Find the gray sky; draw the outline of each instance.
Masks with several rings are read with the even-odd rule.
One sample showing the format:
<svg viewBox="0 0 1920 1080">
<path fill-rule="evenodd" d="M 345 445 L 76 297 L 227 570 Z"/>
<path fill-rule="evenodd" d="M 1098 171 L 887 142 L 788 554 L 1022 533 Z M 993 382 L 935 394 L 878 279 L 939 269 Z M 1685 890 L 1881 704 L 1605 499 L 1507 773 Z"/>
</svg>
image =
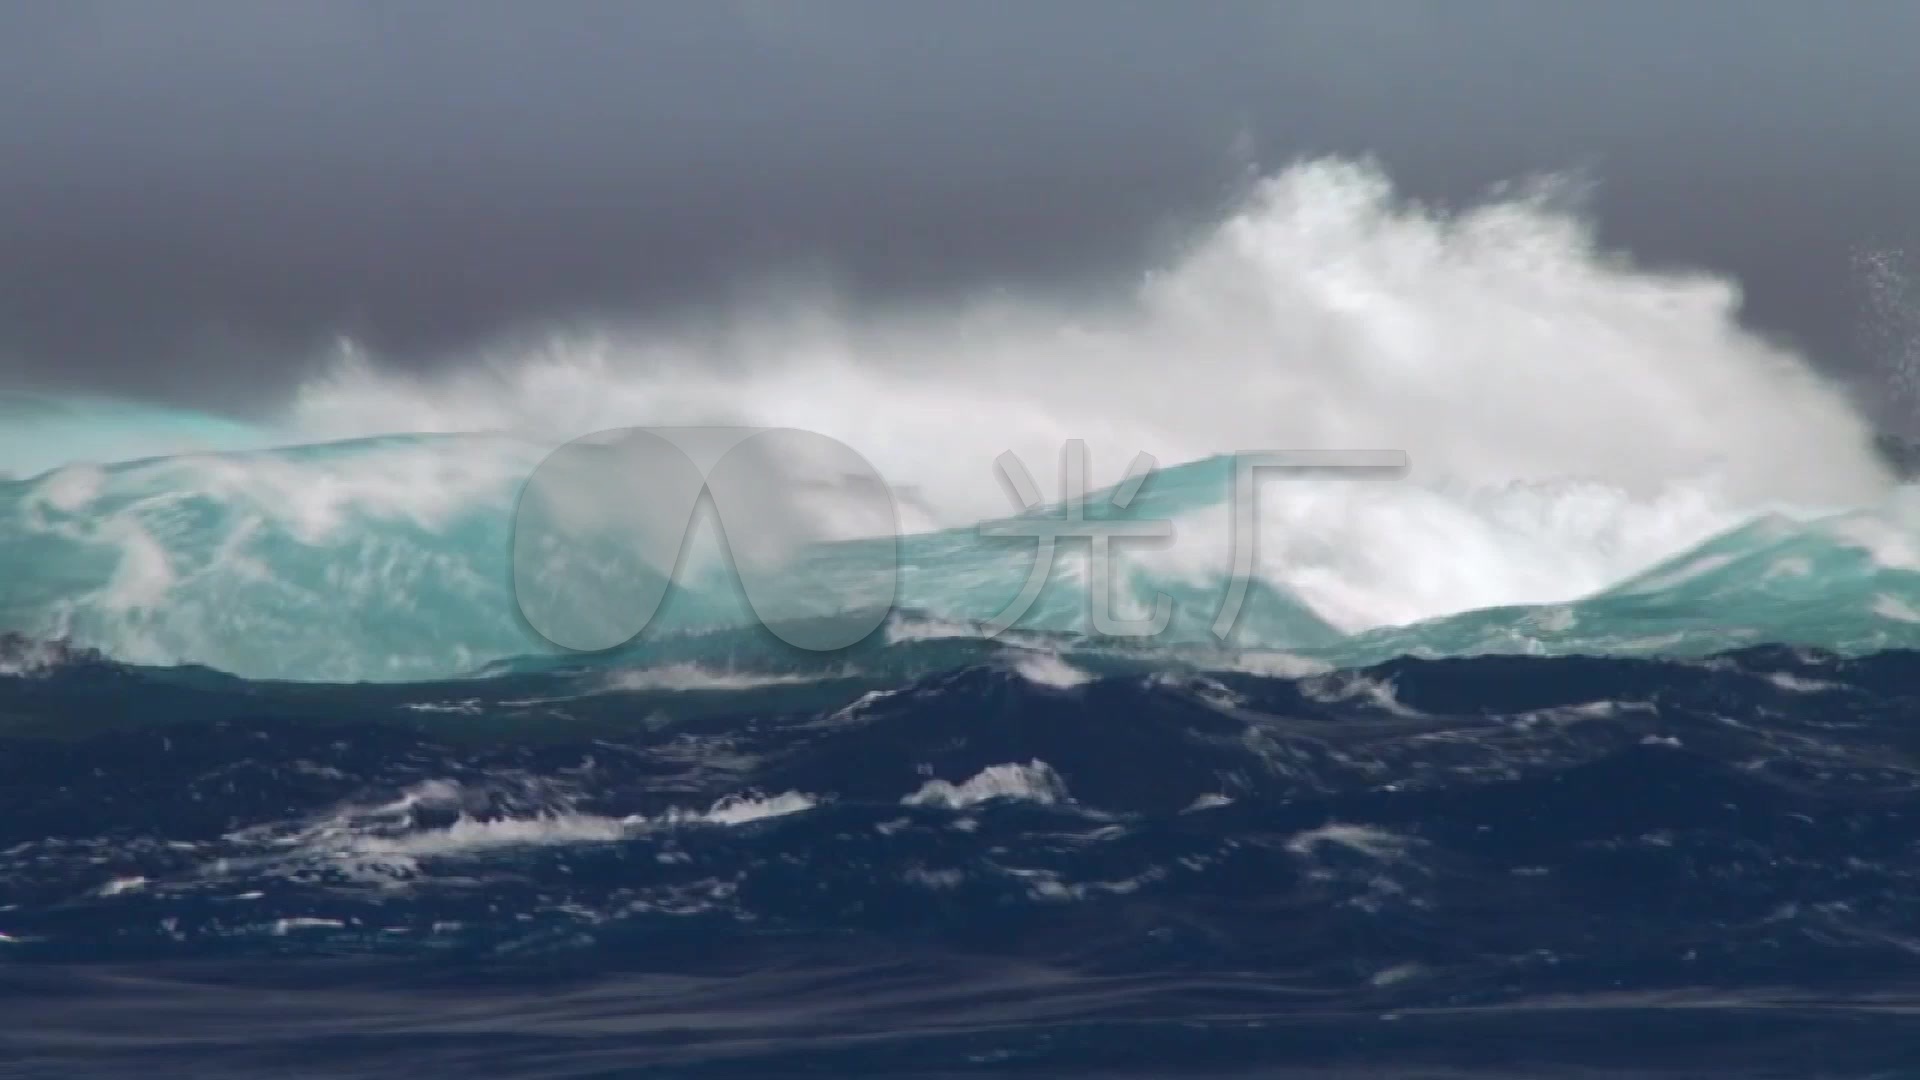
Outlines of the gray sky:
<svg viewBox="0 0 1920 1080">
<path fill-rule="evenodd" d="M 1859 250 L 1920 247 L 1920 4 L 1904 2 L 1373 0 L 1267 3 L 1058 0 L 921 4 L 875 0 L 646 2 L 5 0 L 0 6 L 0 367 L 6 382 L 234 403 L 288 381 L 313 346 L 346 332 L 407 363 L 439 363 L 480 339 L 555 319 L 656 313 L 712 300 L 764 272 L 824 270 L 856 292 L 886 296 L 998 283 L 1092 283 L 1137 271 L 1169 232 L 1219 210 L 1241 170 L 1236 144 L 1269 166 L 1315 152 L 1372 153 L 1413 194 L 1457 202 L 1516 174 L 1575 167 L 1593 178 L 1604 238 L 1650 261 L 1715 267 L 1743 280 L 1751 323 L 1799 342 L 1836 371 L 1870 365 Z"/>
</svg>

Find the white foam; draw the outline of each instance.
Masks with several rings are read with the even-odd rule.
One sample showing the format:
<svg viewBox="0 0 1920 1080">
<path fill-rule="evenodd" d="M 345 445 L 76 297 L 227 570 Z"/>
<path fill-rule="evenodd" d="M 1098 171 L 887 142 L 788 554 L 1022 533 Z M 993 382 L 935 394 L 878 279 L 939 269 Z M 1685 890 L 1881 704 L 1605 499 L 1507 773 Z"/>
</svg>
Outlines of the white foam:
<svg viewBox="0 0 1920 1080">
<path fill-rule="evenodd" d="M 1092 681 L 1092 675 L 1066 662 L 1055 653 L 1040 651 L 1025 651 L 1013 663 L 1014 671 L 1022 678 L 1032 684 L 1058 690 L 1072 689 Z"/>
<path fill-rule="evenodd" d="M 143 876 L 135 875 L 116 878 L 108 882 L 97 890 L 97 895 L 104 897 L 109 897 L 144 889 L 149 880 Z"/>
<path fill-rule="evenodd" d="M 1835 540 L 1866 552 L 1881 569 L 1920 570 L 1920 538 L 1899 522 L 1877 514 L 1860 513 L 1845 516 L 1826 523 L 1825 529 Z"/>
<path fill-rule="evenodd" d="M 97 496 L 105 480 L 105 473 L 96 465 L 76 464 L 51 472 L 42 481 L 36 493 L 50 506 L 62 512 L 71 513 L 78 511 Z"/>
<path fill-rule="evenodd" d="M 1807 694 L 1820 693 L 1839 689 L 1841 685 L 1826 680 L 1810 679 L 1784 672 L 1773 672 L 1766 675 L 1767 680 L 1778 688 L 1792 693 Z"/>
<path fill-rule="evenodd" d="M 335 919 L 311 917 L 291 917 L 275 920 L 271 927 L 271 932 L 276 936 L 283 936 L 289 933 L 301 930 L 318 930 L 341 929 L 347 925 L 344 921 Z"/>
<path fill-rule="evenodd" d="M 917 791 L 901 800 L 903 804 L 961 809 L 997 799 L 1013 799 L 1051 805 L 1067 801 L 1069 797 L 1064 782 L 1049 764 L 1035 758 L 1026 764 L 1012 763 L 991 766 L 958 785 L 938 779 L 927 782 Z"/>
<path fill-rule="evenodd" d="M 1561 602 L 1594 592 L 1774 505 L 1854 506 L 1876 498 L 1889 484 L 1858 414 L 1797 358 L 1740 328 L 1736 287 L 1707 275 L 1651 272 L 1597 247 L 1587 224 L 1535 190 L 1447 215 L 1400 200 L 1378 171 L 1326 159 L 1297 165 L 1255 186 L 1241 206 L 1123 298 L 1071 307 L 1007 297 L 918 311 L 852 311 L 817 295 L 771 299 L 711 331 L 643 329 L 552 338 L 535 349 L 499 349 L 458 370 L 432 376 L 390 373 L 350 346 L 333 372 L 304 386 L 282 424 L 303 437 L 406 431 L 516 430 L 563 438 L 630 424 L 736 423 L 796 426 L 846 441 L 909 498 L 908 523 L 964 525 L 1012 510 L 992 471 L 995 457 L 1010 449 L 1040 477 L 1052 476 L 1065 439 L 1087 440 L 1096 483 L 1112 482 L 1139 450 L 1169 462 L 1272 447 L 1405 449 L 1415 465 L 1410 483 L 1266 484 L 1262 497 L 1263 576 L 1291 589 L 1343 630 L 1391 625 L 1493 605 Z M 1225 511 L 1184 521 L 1166 560 L 1216 575 L 1224 565 Z"/>
<path fill-rule="evenodd" d="M 670 826 L 703 825 L 736 826 L 810 810 L 817 805 L 815 798 L 795 791 L 765 798 L 728 795 L 703 812 L 673 808 L 655 816 L 634 815 L 618 818 L 568 811 L 541 813 L 526 817 L 475 819 L 464 815 L 446 827 L 396 835 L 361 835 L 351 838 L 343 851 L 363 855 L 441 856 L 475 853 L 500 848 L 616 842 L 646 831 Z"/>
<path fill-rule="evenodd" d="M 1362 703 L 1396 716 L 1416 718 L 1422 714 L 1399 701 L 1397 691 L 1391 682 L 1352 672 L 1337 672 L 1329 675 L 1309 678 L 1300 683 L 1300 691 L 1303 696 L 1323 704 Z"/>
<path fill-rule="evenodd" d="M 1920 623 L 1920 612 L 1901 598 L 1888 594 L 1882 593 L 1875 595 L 1872 605 L 1873 612 L 1882 617 L 1905 623 Z"/>
<path fill-rule="evenodd" d="M 1175 460 L 1271 445 L 1406 448 L 1423 470 L 1495 478 L 1593 476 L 1632 488 L 1658 488 L 1673 476 L 1723 475 L 1735 489 L 1820 500 L 1878 490 L 1883 480 L 1855 413 L 1801 364 L 1737 324 L 1738 289 L 1710 276 L 1651 273 L 1596 247 L 1588 224 L 1533 193 L 1445 215 L 1397 199 L 1386 177 L 1366 166 L 1326 159 L 1290 168 L 1253 188 L 1243 205 L 1120 303 L 1069 308 L 1005 299 L 930 312 L 851 312 L 813 295 L 766 305 L 714 332 L 652 332 L 555 339 L 531 351 L 494 353 L 490 364 L 430 378 L 382 373 L 351 348 L 334 374 L 306 385 L 287 420 L 307 432 L 559 430 L 571 435 L 636 423 L 740 421 L 801 426 L 841 438 L 930 499 L 988 495 L 956 520 L 973 521 L 1007 508 L 989 469 L 995 454 L 1013 448 L 1041 472 L 1068 437 L 1105 441 L 1112 477 L 1141 449 Z"/>
<path fill-rule="evenodd" d="M 626 838 L 635 828 L 623 819 L 567 812 L 552 812 L 517 818 L 477 819 L 463 815 L 446 827 L 402 833 L 349 835 L 339 846 L 325 845 L 330 852 L 377 856 L 441 856 L 477 852 L 497 848 L 613 842 Z"/>
<path fill-rule="evenodd" d="M 608 689 L 627 691 L 665 690 L 670 691 L 736 691 L 772 686 L 801 684 L 818 681 L 827 676 L 819 675 L 781 674 L 720 670 L 707 666 L 688 662 L 615 672 L 608 679 Z"/>
<path fill-rule="evenodd" d="M 1409 962 L 1382 969 L 1370 977 L 1369 982 L 1376 987 L 1385 987 L 1423 977 L 1428 973 L 1428 969 L 1417 963 Z"/>
<path fill-rule="evenodd" d="M 1324 661 L 1280 651 L 1266 650 L 1244 650 L 1203 664 L 1207 670 L 1237 672 L 1268 677 L 1293 679 L 1325 674 L 1332 670 L 1332 665 Z"/>
<path fill-rule="evenodd" d="M 537 803 L 527 809 L 495 817 L 476 817 L 463 809 L 445 826 L 421 828 L 412 823 L 412 812 L 421 807 L 451 809 L 467 806 L 469 791 L 462 783 L 434 779 L 417 784 L 389 802 L 370 806 L 348 805 L 289 831 L 255 829 L 231 838 L 261 840 L 305 858 L 322 858 L 365 871 L 361 876 L 377 880 L 413 874 L 420 858 L 470 855 L 499 849 L 617 842 L 656 829 L 706 825 L 733 827 L 810 810 L 818 804 L 816 798 L 796 791 L 772 796 L 732 795 L 721 798 L 704 811 L 671 808 L 656 815 L 609 816 L 577 810 L 573 799 L 561 793 L 535 790 L 520 799 Z"/>
<path fill-rule="evenodd" d="M 788 792 L 781 795 L 765 798 L 734 796 L 726 797 L 717 802 L 705 813 L 691 819 L 715 824 L 735 825 L 807 811 L 818 805 L 813 797 L 796 792 Z"/>
<path fill-rule="evenodd" d="M 408 703 L 402 706 L 406 710 L 430 714 L 481 715 L 485 710 L 478 698 L 437 702 L 424 702 Z"/>
<path fill-rule="evenodd" d="M 1296 834 L 1287 841 L 1286 848 L 1297 855 L 1312 855 L 1322 846 L 1331 845 L 1347 849 L 1376 859 L 1387 860 L 1397 858 L 1403 854 L 1411 842 L 1408 838 L 1371 826 L 1335 822 Z"/>
<path fill-rule="evenodd" d="M 986 629 L 979 624 L 925 617 L 896 615 L 889 617 L 885 627 L 886 640 L 890 645 L 906 642 L 963 639 L 983 639 L 987 637 Z"/>
</svg>

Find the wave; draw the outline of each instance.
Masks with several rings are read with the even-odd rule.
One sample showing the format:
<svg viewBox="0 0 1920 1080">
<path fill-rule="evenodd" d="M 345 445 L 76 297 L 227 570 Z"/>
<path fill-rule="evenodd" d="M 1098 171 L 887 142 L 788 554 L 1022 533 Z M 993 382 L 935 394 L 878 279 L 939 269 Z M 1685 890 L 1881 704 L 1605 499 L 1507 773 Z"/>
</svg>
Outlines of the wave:
<svg viewBox="0 0 1920 1080">
<path fill-rule="evenodd" d="M 500 437 L 403 438 L 58 470 L 31 481 L 0 482 L 0 564 L 30 569 L 0 581 L 0 624 L 40 639 L 64 639 L 138 664 L 201 664 L 248 677 L 328 681 L 405 681 L 466 675 L 526 655 L 612 664 L 629 687 L 813 676 L 732 671 L 729 658 L 752 645 L 727 631 L 752 627 L 754 614 L 735 589 L 684 587 L 671 596 L 648 634 L 605 658 L 566 653 L 542 641 L 522 620 L 513 590 L 511 514 L 517 489 L 539 457 L 537 444 Z M 1174 649 L 1232 648 L 1257 663 L 1262 652 L 1349 666 L 1400 654 L 1545 653 L 1700 654 L 1768 640 L 1856 652 L 1920 644 L 1920 500 L 1901 487 L 1872 507 L 1833 513 L 1774 511 L 1747 519 L 1694 493 L 1641 501 L 1587 482 L 1474 489 L 1366 482 L 1269 499 L 1260 520 L 1262 561 L 1230 640 L 1216 643 L 1211 627 L 1231 588 L 1227 516 L 1231 464 L 1212 459 L 1165 470 L 1129 509 L 1129 516 L 1166 515 L 1178 528 L 1173 550 L 1123 551 L 1116 559 L 1116 613 L 1135 618 L 1160 594 L 1174 598 L 1170 627 L 1149 644 Z M 958 528 L 902 540 L 897 613 L 882 633 L 894 645 L 977 640 L 1018 595 L 1036 559 L 1033 549 Z M 1065 551 L 1009 642 L 1090 634 L 1091 579 L 1085 552 Z M 857 540 L 807 551 L 803 580 L 871 562 Z"/>
<path fill-rule="evenodd" d="M 1048 805 L 1064 801 L 1068 798 L 1064 783 L 1053 769 L 1043 761 L 1036 759 L 1026 764 L 1011 763 L 991 766 L 959 784 L 941 780 L 930 780 L 917 791 L 903 798 L 902 804 L 962 809 L 999 799 L 1025 800 Z"/>
<path fill-rule="evenodd" d="M 1140 451 L 1163 463 L 1119 517 L 1173 522 L 1169 544 L 1128 548 L 1118 562 L 1116 615 L 1139 616 L 1164 593 L 1175 605 L 1161 648 L 1218 647 L 1209 630 L 1229 582 L 1233 454 L 1281 448 L 1405 450 L 1413 466 L 1406 480 L 1268 483 L 1260 491 L 1255 584 L 1226 648 L 1352 665 L 1399 653 L 1707 652 L 1767 640 L 1862 652 L 1920 641 L 1920 521 L 1856 410 L 1796 357 L 1740 328 L 1737 287 L 1709 276 L 1650 272 L 1607 250 L 1549 186 L 1516 190 L 1454 213 L 1409 203 L 1371 166 L 1317 160 L 1260 182 L 1235 212 L 1113 303 L 994 297 L 934 310 L 853 313 L 818 297 L 782 298 L 717 326 L 560 337 L 533 351 L 497 352 L 438 375 L 400 375 L 351 350 L 273 415 L 248 424 L 130 407 L 18 398 L 19 437 L 1 448 L 0 505 L 0 628 L 78 643 L 139 664 L 195 663 L 258 679 L 411 681 L 471 673 L 519 656 L 557 655 L 525 625 L 512 592 L 512 510 L 529 475 L 553 447 L 589 432 L 640 424 L 792 426 L 837 438 L 872 463 L 893 489 L 905 530 L 893 636 L 972 635 L 1018 596 L 1034 554 L 976 530 L 1015 511 L 992 468 L 1005 451 L 1045 476 L 1069 439 L 1087 443 L 1096 488 L 1114 484 Z M 1071 545 L 1016 632 L 1087 636 L 1091 567 Z M 752 621 L 739 591 L 716 579 L 681 584 L 654 625 L 663 636 L 711 635 Z M 790 578 L 842 581 L 872 553 L 847 541 L 810 546 Z M 700 670 L 729 670 L 725 656 L 656 640 L 617 658 L 628 670 L 655 668 L 669 652 Z"/>
</svg>

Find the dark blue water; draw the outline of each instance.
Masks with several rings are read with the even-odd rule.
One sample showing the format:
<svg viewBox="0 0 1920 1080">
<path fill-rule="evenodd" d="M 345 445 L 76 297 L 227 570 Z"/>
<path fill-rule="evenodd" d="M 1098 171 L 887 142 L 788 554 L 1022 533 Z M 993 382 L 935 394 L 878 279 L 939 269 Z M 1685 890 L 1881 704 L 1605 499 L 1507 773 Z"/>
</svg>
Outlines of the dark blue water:
<svg viewBox="0 0 1920 1080">
<path fill-rule="evenodd" d="M 194 669 L 152 670 L 44 650 L 0 680 L 0 1067 L 9 1076 L 877 1076 L 1858 1077 L 1920 1074 L 1920 654 L 1887 653 L 1851 660 L 1766 647 L 1700 661 L 1500 658 L 1415 662 L 1294 679 L 1116 663 L 1074 671 L 1041 654 L 976 646 L 920 649 L 888 676 L 621 680 L 603 670 L 529 671 L 436 685 L 332 686 L 249 683 Z"/>
</svg>

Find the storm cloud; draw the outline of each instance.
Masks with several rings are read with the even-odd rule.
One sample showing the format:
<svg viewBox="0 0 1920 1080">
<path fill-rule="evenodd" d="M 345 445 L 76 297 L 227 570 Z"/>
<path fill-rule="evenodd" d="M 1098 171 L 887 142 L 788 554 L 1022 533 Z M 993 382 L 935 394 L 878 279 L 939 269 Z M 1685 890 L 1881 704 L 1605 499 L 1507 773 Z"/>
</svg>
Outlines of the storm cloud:
<svg viewBox="0 0 1920 1080">
<path fill-rule="evenodd" d="M 1056 1 L 1042 4 L 730 3 L 249 2 L 75 0 L 0 7 L 0 368 L 11 384 L 232 402 L 286 383 L 318 349 L 347 334 L 392 363 L 434 365 L 494 336 L 571 320 L 642 318 L 718 302 L 770 275 L 820 274 L 853 294 L 882 300 L 993 286 L 1092 287 L 1137 276 L 1163 244 L 1224 208 L 1249 173 L 1321 152 L 1375 157 L 1414 196 L 1458 204 L 1509 178 L 1570 169 L 1591 180 L 1602 239 L 1654 264 L 1714 268 L 1744 283 L 1749 323 L 1798 344 L 1833 372 L 1870 380 L 1890 344 L 1869 305 L 1858 257 L 1920 245 L 1920 64 L 1920 6 L 1893 0 L 1830 6 L 1748 0 L 1581 5 L 1495 0 L 1175 4 Z"/>
</svg>

